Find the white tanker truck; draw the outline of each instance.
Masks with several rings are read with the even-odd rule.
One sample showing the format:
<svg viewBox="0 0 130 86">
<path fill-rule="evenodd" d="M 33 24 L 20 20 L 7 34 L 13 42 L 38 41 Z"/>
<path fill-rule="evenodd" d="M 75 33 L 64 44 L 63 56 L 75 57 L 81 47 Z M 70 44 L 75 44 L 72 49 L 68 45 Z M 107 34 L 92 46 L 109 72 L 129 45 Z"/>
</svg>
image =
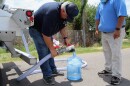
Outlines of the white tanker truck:
<svg viewBox="0 0 130 86">
<path fill-rule="evenodd" d="M 6 46 L 6 47 L 10 52 L 12 57 L 20 57 L 29 64 L 36 64 L 37 61 L 34 57 L 30 55 L 27 42 L 26 43 L 26 39 L 25 37 L 24 32 L 28 31 L 28 27 L 34 24 L 34 15 L 33 10 L 25 9 L 9 8 L 9 6 L 5 4 L 4 5 L 4 0 L 0 0 L 0 46 Z M 26 49 L 26 53 L 14 48 L 13 43 L 14 40 L 16 36 L 21 36 L 25 47 Z"/>
</svg>

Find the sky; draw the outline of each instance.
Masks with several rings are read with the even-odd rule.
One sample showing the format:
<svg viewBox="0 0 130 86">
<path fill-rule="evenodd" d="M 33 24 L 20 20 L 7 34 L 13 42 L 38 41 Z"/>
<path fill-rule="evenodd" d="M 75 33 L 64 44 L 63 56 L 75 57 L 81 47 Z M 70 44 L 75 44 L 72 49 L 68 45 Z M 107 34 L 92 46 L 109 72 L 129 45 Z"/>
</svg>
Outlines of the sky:
<svg viewBox="0 0 130 86">
<path fill-rule="evenodd" d="M 14 8 L 24 8 L 29 9 L 36 10 L 44 3 L 49 2 L 54 0 L 5 0 L 5 3 L 9 5 Z M 101 1 L 99 0 L 88 0 L 88 4 L 95 5 L 99 5 L 97 4 Z M 127 11 L 127 12 L 130 17 L 130 0 L 124 0 L 126 1 Z M 129 3 L 129 4 L 128 5 L 128 3 Z"/>
<path fill-rule="evenodd" d="M 36 10 L 44 3 L 54 1 L 52 0 L 5 0 L 5 4 L 9 5 L 11 7 L 16 8 L 20 8 L 29 9 Z"/>
</svg>

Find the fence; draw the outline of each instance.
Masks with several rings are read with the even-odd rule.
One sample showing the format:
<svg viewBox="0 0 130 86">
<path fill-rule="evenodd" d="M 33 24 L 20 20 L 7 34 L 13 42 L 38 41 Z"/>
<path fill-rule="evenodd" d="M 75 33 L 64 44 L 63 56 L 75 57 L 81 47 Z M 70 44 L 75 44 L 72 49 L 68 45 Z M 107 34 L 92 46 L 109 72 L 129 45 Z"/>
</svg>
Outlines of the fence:
<svg viewBox="0 0 130 86">
<path fill-rule="evenodd" d="M 71 43 L 74 44 L 76 45 L 74 46 L 83 46 L 83 30 L 67 30 L 68 35 Z M 95 32 L 93 31 L 88 31 L 90 32 L 86 32 L 86 38 L 85 36 L 86 40 L 86 46 L 90 46 L 99 41 L 99 37 L 98 39 L 95 35 Z M 63 43 L 63 39 L 61 35 L 58 33 L 57 35 L 56 33 L 56 38 L 62 43 Z"/>
</svg>

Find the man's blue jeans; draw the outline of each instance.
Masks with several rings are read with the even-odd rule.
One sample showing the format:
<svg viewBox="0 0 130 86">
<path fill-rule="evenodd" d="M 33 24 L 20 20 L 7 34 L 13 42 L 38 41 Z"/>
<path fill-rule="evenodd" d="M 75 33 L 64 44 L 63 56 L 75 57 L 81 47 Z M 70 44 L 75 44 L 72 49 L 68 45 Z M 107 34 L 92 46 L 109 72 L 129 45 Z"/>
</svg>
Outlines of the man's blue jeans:
<svg viewBox="0 0 130 86">
<path fill-rule="evenodd" d="M 31 37 L 32 37 L 36 47 L 39 59 L 40 60 L 50 53 L 50 51 L 48 47 L 46 45 L 43 38 L 42 34 L 36 30 L 36 29 L 31 27 L 30 29 L 29 27 L 29 32 Z M 49 60 L 45 62 L 40 66 L 43 73 L 44 78 L 45 77 L 47 77 L 51 76 L 52 72 L 52 71 L 56 70 L 56 67 L 54 62 L 54 58 L 50 58 Z"/>
</svg>

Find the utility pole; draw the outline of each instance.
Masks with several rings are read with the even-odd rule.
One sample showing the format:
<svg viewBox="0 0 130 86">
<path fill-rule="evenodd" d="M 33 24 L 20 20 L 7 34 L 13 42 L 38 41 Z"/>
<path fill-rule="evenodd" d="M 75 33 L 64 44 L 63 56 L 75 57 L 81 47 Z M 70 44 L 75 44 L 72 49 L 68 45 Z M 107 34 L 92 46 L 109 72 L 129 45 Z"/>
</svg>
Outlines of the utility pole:
<svg viewBox="0 0 130 86">
<path fill-rule="evenodd" d="M 86 8 L 83 8 L 82 19 L 82 33 L 83 37 L 82 35 L 83 41 L 83 46 L 86 47 L 86 36 L 85 23 L 85 14 L 84 9 Z M 85 0 L 82 0 L 82 7 L 85 3 L 86 5 Z"/>
</svg>

